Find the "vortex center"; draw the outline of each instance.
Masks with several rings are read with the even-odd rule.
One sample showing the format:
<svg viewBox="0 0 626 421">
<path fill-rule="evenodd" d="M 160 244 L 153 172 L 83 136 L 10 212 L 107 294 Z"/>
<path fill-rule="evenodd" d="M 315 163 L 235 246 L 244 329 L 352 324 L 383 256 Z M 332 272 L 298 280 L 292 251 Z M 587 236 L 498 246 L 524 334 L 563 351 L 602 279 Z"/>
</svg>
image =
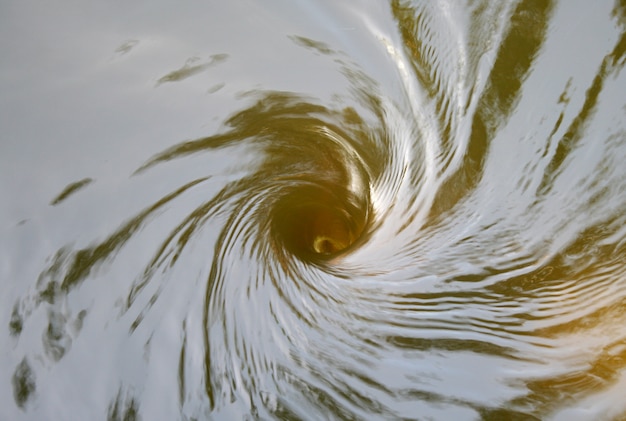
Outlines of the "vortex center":
<svg viewBox="0 0 626 421">
<path fill-rule="evenodd" d="M 308 224 L 308 230 L 303 231 L 306 236 L 305 241 L 313 252 L 320 254 L 333 254 L 344 250 L 351 245 L 354 239 L 351 231 L 346 221 L 339 212 L 328 208 L 311 209 L 311 214 L 303 221 Z"/>
<path fill-rule="evenodd" d="M 336 200 L 326 200 L 325 195 L 312 195 L 305 198 L 296 194 L 279 204 L 279 209 L 274 218 L 274 228 L 286 247 L 293 253 L 306 259 L 331 257 L 348 249 L 359 237 L 363 228 L 365 217 L 355 209 L 348 209 Z"/>
</svg>

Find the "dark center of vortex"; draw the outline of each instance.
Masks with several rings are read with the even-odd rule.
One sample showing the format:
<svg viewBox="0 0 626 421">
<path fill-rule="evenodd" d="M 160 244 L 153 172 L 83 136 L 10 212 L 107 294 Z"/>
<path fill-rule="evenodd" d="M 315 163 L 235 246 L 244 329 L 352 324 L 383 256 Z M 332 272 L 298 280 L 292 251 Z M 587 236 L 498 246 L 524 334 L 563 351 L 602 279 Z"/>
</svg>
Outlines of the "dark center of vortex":
<svg viewBox="0 0 626 421">
<path fill-rule="evenodd" d="M 320 191 L 294 193 L 277 205 L 275 210 L 274 227 L 285 246 L 293 253 L 304 258 L 321 258 L 334 256 L 346 250 L 358 239 L 362 232 L 367 212 L 354 206 L 347 201 L 340 200 L 331 193 Z"/>
</svg>

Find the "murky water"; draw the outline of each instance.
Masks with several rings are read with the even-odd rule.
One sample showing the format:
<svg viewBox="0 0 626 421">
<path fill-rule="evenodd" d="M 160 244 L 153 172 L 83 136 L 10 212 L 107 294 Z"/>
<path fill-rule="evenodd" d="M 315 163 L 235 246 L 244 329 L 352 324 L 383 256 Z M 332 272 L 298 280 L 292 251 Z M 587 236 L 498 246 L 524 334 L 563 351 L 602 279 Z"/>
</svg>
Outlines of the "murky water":
<svg viewBox="0 0 626 421">
<path fill-rule="evenodd" d="M 302 0 L 267 3 L 239 1 L 186 5 L 148 2 L 87 4 L 4 2 L 0 8 L 0 247 L 1 301 L 0 418 L 37 420 L 314 419 L 505 419 L 608 420 L 626 418 L 626 7 L 623 1 L 403 1 L 315 2 Z"/>
</svg>

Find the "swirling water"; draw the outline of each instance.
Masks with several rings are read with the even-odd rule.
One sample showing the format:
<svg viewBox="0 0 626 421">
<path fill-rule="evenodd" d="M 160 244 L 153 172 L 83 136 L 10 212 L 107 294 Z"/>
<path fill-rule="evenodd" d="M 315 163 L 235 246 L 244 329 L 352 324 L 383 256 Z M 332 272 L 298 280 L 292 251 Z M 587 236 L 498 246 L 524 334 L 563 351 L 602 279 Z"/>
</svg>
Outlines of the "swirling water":
<svg viewBox="0 0 626 421">
<path fill-rule="evenodd" d="M 626 7 L 623 1 L 399 1 L 383 2 L 228 2 L 177 6 L 164 4 L 50 5 L 5 4 L 0 19 L 1 152 L 0 156 L 2 313 L 1 410 L 2 419 L 624 419 L 626 415 L 626 211 Z"/>
</svg>

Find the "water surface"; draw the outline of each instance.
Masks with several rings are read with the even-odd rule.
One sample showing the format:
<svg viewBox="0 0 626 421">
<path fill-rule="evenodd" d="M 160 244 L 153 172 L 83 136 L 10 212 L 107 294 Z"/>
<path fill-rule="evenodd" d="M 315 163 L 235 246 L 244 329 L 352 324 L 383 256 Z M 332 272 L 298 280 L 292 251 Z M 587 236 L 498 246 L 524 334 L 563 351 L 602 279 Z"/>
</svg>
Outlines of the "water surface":
<svg viewBox="0 0 626 421">
<path fill-rule="evenodd" d="M 2 419 L 436 419 L 626 420 L 626 86 L 626 6 L 620 1 L 520 1 L 275 2 L 271 4 L 243 1 L 185 5 L 149 2 L 93 5 L 4 3 L 0 17 L 0 196 L 0 249 L 1 301 L 0 414 Z"/>
</svg>

